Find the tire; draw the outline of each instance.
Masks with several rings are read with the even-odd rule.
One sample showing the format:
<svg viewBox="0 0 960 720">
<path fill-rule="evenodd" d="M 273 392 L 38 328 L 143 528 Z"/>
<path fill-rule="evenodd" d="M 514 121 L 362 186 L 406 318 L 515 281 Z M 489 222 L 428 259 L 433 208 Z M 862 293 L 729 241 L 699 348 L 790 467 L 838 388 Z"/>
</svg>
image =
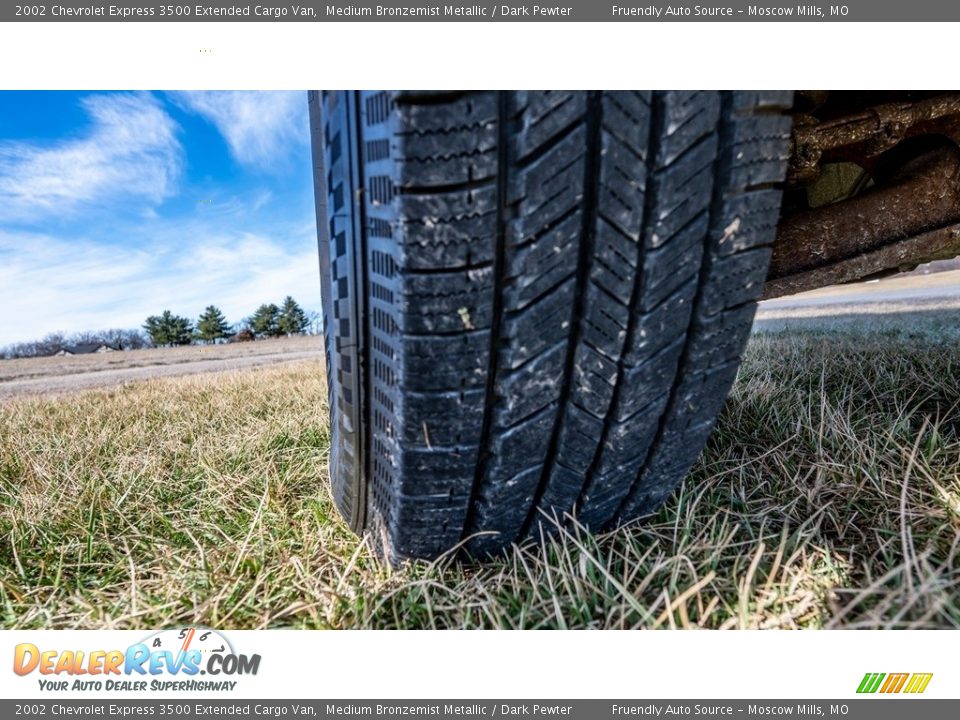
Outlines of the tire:
<svg viewBox="0 0 960 720">
<path fill-rule="evenodd" d="M 704 445 L 738 369 L 766 272 L 776 226 L 789 137 L 789 92 L 498 92 L 448 93 L 329 92 L 310 94 L 331 418 L 331 483 L 336 506 L 357 533 L 369 532 L 379 553 L 394 563 L 406 558 L 433 558 L 458 546 L 474 557 L 487 557 L 540 532 L 568 513 L 594 531 L 616 526 L 653 511 L 682 480 Z"/>
</svg>

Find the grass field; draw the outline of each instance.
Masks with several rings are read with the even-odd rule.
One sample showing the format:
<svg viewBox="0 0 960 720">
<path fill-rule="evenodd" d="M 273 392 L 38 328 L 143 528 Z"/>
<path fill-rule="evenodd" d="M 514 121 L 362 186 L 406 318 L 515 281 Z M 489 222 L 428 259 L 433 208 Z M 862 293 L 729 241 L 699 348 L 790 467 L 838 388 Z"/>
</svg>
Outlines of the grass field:
<svg viewBox="0 0 960 720">
<path fill-rule="evenodd" d="M 597 537 L 566 529 L 542 546 L 522 547 L 500 561 L 472 567 L 451 561 L 392 569 L 381 566 L 339 520 L 327 493 L 325 469 L 329 446 L 324 383 L 320 361 L 302 361 L 238 372 L 158 379 L 55 397 L 19 397 L 0 404 L 0 624 L 6 628 L 151 628 L 179 623 L 200 623 L 225 629 L 288 626 L 311 628 L 433 628 L 466 627 L 674 628 L 960 627 L 960 348 L 955 339 L 905 332 L 766 334 L 753 337 L 738 382 L 703 457 L 672 500 L 649 522 Z"/>
</svg>

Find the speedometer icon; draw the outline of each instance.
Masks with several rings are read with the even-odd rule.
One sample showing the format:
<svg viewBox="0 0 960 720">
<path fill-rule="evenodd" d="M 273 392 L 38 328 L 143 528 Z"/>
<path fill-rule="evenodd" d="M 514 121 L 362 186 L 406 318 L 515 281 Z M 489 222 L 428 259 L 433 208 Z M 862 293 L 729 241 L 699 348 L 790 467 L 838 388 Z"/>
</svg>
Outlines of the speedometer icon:
<svg viewBox="0 0 960 720">
<path fill-rule="evenodd" d="M 213 629 L 201 626 L 188 626 L 160 631 L 142 640 L 152 651 L 168 651 L 177 655 L 193 650 L 199 651 L 203 657 L 220 653 L 234 654 L 234 650 L 229 640 L 221 633 Z"/>
</svg>

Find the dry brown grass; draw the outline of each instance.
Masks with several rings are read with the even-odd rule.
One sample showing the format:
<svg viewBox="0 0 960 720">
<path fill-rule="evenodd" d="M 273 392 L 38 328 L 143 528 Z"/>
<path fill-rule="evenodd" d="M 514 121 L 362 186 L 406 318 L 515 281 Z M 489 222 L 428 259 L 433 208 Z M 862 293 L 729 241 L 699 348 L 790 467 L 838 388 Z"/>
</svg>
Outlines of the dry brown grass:
<svg viewBox="0 0 960 720">
<path fill-rule="evenodd" d="M 18 399 L 0 405 L 0 620 L 4 627 L 153 627 L 190 622 L 225 628 L 270 627 L 708 627 L 713 628 L 960 627 L 960 351 L 955 344 L 890 336 L 757 336 L 750 345 L 743 371 L 706 451 L 683 486 L 660 512 L 646 523 L 594 538 L 570 529 L 494 563 L 472 566 L 446 561 L 391 570 L 379 564 L 338 519 L 327 494 L 325 469 L 329 449 L 324 381 L 319 362 L 303 362 L 228 374 L 157 380 L 56 398 Z"/>
</svg>

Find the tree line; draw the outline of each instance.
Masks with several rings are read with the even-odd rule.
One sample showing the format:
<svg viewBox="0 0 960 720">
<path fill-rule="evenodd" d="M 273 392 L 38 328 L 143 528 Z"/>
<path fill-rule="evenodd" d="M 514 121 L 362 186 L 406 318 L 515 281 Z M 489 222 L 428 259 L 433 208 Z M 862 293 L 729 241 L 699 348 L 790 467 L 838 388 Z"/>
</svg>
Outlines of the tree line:
<svg viewBox="0 0 960 720">
<path fill-rule="evenodd" d="M 207 306 L 194 324 L 189 318 L 173 314 L 170 310 L 164 310 L 161 314 L 148 317 L 143 327 L 154 346 L 186 345 L 196 341 L 211 342 L 234 338 L 238 340 L 252 340 L 256 338 L 277 337 L 304 333 L 311 324 L 311 318 L 291 296 L 287 296 L 281 306 L 272 303 L 260 305 L 252 316 L 242 321 L 236 331 L 227 321 L 221 310 L 213 305 Z"/>
<path fill-rule="evenodd" d="M 52 332 L 38 340 L 16 343 L 0 349 L 0 358 L 23 358 L 51 356 L 63 349 L 83 344 L 105 345 L 126 350 L 152 347 L 149 336 L 138 329 L 108 329 L 97 331 L 86 331 L 69 334 L 62 332 Z"/>
<path fill-rule="evenodd" d="M 104 345 L 121 350 L 229 341 L 241 341 L 300 334 L 308 331 L 317 318 L 317 314 L 305 312 L 292 297 L 287 296 L 280 305 L 270 303 L 259 306 L 253 314 L 234 325 L 229 324 L 223 312 L 215 305 L 208 305 L 195 322 L 189 318 L 177 315 L 169 310 L 147 318 L 141 329 L 113 329 L 73 333 L 53 332 L 38 340 L 13 344 L 0 349 L 0 358 L 24 358 L 49 356 L 78 345 Z"/>
</svg>

